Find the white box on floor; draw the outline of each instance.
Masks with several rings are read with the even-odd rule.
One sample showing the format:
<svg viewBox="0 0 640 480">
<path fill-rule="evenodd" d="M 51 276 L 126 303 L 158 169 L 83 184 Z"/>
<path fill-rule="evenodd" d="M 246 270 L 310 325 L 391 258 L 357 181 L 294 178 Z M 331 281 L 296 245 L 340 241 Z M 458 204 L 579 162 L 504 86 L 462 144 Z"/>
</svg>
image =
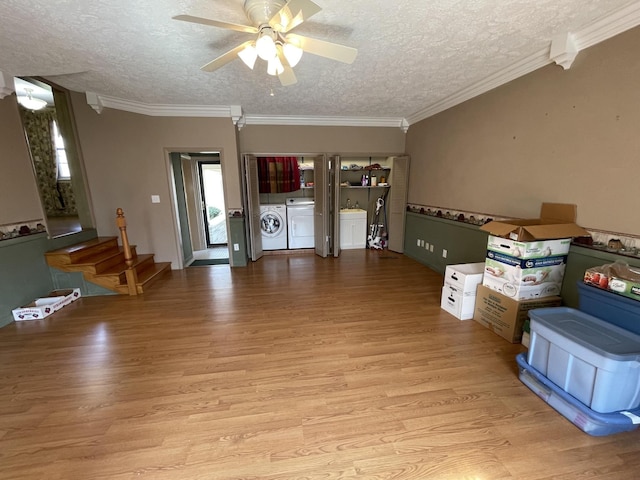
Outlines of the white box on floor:
<svg viewBox="0 0 640 480">
<path fill-rule="evenodd" d="M 74 287 L 73 289 L 55 290 L 51 292 L 45 297 L 38 298 L 33 302 L 27 305 L 17 308 L 12 311 L 13 315 L 15 321 L 32 320 L 42 319 L 46 317 L 65 306 L 78 299 L 81 295 L 80 289 Z"/>
<path fill-rule="evenodd" d="M 603 413 L 634 409 L 640 406 L 640 336 L 577 310 L 566 307 L 557 307 L 533 310 L 529 312 L 530 319 L 531 337 L 527 363 L 559 387 L 596 412 Z"/>
<path fill-rule="evenodd" d="M 476 296 L 472 296 L 464 295 L 462 291 L 451 285 L 445 284 L 442 291 L 441 304 L 441 308 L 450 313 L 461 320 L 467 320 L 473 318 Z"/>
<path fill-rule="evenodd" d="M 482 281 L 484 272 L 485 262 L 475 263 L 451 265 L 447 266 L 445 271 L 444 280 L 445 283 L 453 286 L 465 296 L 475 296 L 476 294 L 477 287 Z"/>
</svg>

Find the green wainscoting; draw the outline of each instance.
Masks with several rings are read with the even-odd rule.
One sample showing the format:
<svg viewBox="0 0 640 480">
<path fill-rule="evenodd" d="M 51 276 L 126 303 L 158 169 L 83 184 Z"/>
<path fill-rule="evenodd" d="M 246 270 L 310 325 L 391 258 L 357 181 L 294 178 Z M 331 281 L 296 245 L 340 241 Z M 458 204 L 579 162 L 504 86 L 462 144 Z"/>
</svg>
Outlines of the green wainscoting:
<svg viewBox="0 0 640 480">
<path fill-rule="evenodd" d="M 81 288 L 82 295 L 90 295 L 91 291 L 86 288 L 82 290 L 82 284 L 74 285 L 62 282 L 55 282 L 44 256 L 45 252 L 84 241 L 97 236 L 96 231 L 92 229 L 49 240 L 46 233 L 37 234 L 0 241 L 0 327 L 13 322 L 12 310 L 26 304 L 60 286 L 65 288 L 73 286 Z"/>
<path fill-rule="evenodd" d="M 447 265 L 469 263 L 484 262 L 486 256 L 487 238 L 487 233 L 480 230 L 478 226 L 469 224 L 411 212 L 407 212 L 406 217 L 404 254 L 420 262 L 437 272 L 444 274 Z M 443 250 L 447 250 L 446 259 L 443 255 Z M 428 243 L 430 248 L 425 248 Z"/>
<path fill-rule="evenodd" d="M 0 327 L 13 322 L 12 310 L 23 305 L 30 303 L 34 299 L 47 293 L 53 289 L 53 285 L 48 266 L 45 260 L 44 254 L 48 249 L 48 239 L 46 233 L 0 241 Z"/>
<path fill-rule="evenodd" d="M 228 241 L 231 246 L 232 258 L 230 264 L 233 267 L 242 267 L 247 266 L 248 260 L 245 225 L 245 217 L 229 217 L 229 239 Z M 238 246 L 238 251 L 233 247 L 236 245 Z"/>
</svg>

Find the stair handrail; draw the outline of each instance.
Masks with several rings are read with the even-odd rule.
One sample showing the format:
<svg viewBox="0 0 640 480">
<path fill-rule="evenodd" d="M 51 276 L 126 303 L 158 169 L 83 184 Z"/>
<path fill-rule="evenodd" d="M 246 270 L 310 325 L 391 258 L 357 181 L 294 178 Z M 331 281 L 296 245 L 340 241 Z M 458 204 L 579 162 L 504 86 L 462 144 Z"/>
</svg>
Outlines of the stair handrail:
<svg viewBox="0 0 640 480">
<path fill-rule="evenodd" d="M 117 208 L 116 213 L 116 223 L 119 229 L 124 253 L 124 259 L 127 266 L 125 273 L 129 295 L 138 295 L 137 286 L 138 280 L 136 271 L 133 267 L 134 260 L 130 244 L 128 239 L 127 230 L 126 219 L 122 208 Z"/>
</svg>

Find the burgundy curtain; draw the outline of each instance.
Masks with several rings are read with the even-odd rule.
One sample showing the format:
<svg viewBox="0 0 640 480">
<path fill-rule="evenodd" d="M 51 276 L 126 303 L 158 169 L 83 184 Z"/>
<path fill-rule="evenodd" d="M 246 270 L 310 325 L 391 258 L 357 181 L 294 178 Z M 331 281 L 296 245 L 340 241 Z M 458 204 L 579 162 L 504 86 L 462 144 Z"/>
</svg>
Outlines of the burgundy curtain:
<svg viewBox="0 0 640 480">
<path fill-rule="evenodd" d="M 300 189 L 300 177 L 297 157 L 257 157 L 258 164 L 259 190 L 260 193 L 283 193 L 292 192 Z"/>
</svg>

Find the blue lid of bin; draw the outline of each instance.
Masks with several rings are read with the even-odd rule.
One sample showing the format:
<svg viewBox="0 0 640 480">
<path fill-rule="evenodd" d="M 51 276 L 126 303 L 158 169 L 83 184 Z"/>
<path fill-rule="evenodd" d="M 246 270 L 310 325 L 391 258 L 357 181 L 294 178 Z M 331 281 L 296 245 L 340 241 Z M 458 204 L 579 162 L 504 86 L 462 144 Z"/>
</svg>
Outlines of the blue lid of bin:
<svg viewBox="0 0 640 480">
<path fill-rule="evenodd" d="M 594 286 L 588 285 L 581 281 L 577 282 L 579 298 L 579 310 L 615 325 L 630 331 L 636 334 L 640 334 L 640 301 Z"/>
<path fill-rule="evenodd" d="M 529 316 L 533 322 L 538 322 L 545 327 L 606 358 L 617 360 L 629 361 L 640 355 L 640 336 L 602 320 L 575 309 L 567 307 L 548 308 L 536 309 L 529 311 Z"/>
</svg>

